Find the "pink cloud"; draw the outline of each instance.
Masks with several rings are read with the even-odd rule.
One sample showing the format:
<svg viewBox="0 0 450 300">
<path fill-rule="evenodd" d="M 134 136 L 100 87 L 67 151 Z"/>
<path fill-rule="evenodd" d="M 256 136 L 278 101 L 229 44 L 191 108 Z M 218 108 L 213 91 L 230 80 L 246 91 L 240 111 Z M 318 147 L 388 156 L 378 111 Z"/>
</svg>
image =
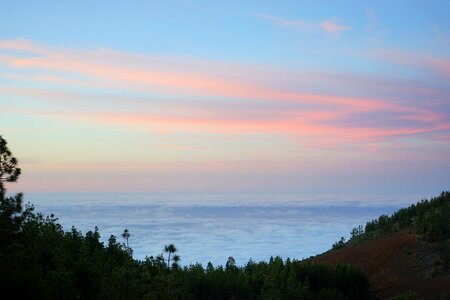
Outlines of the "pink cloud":
<svg viewBox="0 0 450 300">
<path fill-rule="evenodd" d="M 326 32 L 331 33 L 336 33 L 348 30 L 352 27 L 349 26 L 341 25 L 336 21 L 332 20 L 328 20 L 318 23 L 309 22 L 301 19 L 290 20 L 269 15 L 265 14 L 257 14 L 257 16 L 274 24 L 281 27 L 287 27 L 308 30 L 314 30 L 319 29 Z"/>
<path fill-rule="evenodd" d="M 321 23 L 320 26 L 324 31 L 332 33 L 337 33 L 342 31 L 349 30 L 350 28 L 349 26 L 341 25 L 340 24 L 336 22 L 331 20 L 328 20 Z"/>
<path fill-rule="evenodd" d="M 47 99 L 61 105 L 53 111 L 20 109 L 11 110 L 17 113 L 31 114 L 45 117 L 126 127 L 135 130 L 166 132 L 202 132 L 222 134 L 272 134 L 286 136 L 300 136 L 312 144 L 325 140 L 331 144 L 349 144 L 386 141 L 448 130 L 448 117 L 435 109 L 381 97 L 362 97 L 298 91 L 271 83 L 271 72 L 263 75 L 266 85 L 251 75 L 263 72 L 249 68 L 244 72 L 242 66 L 236 65 L 228 67 L 220 63 L 214 64 L 197 62 L 193 65 L 189 61 L 179 67 L 167 58 L 155 61 L 152 57 L 140 56 L 107 50 L 77 51 L 44 46 L 21 40 L 17 41 L 0 41 L 0 49 L 8 49 L 12 53 L 0 55 L 0 63 L 15 71 L 11 74 L 20 80 L 21 70 L 32 70 L 39 75 L 29 79 L 55 84 L 76 84 L 83 87 L 112 91 L 116 89 L 130 91 L 141 95 L 141 102 L 148 100 L 146 105 L 135 105 L 122 112 L 115 105 L 123 99 L 108 97 L 109 105 L 94 105 L 104 98 L 100 95 L 90 96 L 65 90 L 61 91 L 40 89 L 0 88 L 1 92 L 22 97 Z M 384 114 L 384 120 L 370 123 L 368 119 L 377 114 Z M 85 99 L 83 103 L 95 103 L 90 106 L 85 104 L 86 110 L 80 111 L 79 99 Z M 237 73 L 243 77 L 236 79 L 228 75 Z M 163 98 L 174 98 L 177 102 L 167 102 Z M 22 55 L 22 51 L 29 52 L 36 56 Z M 217 72 L 211 73 L 211 68 Z"/>
<path fill-rule="evenodd" d="M 441 75 L 447 78 L 450 78 L 450 59 L 445 57 L 441 57 L 418 53 L 416 52 L 397 50 L 387 51 L 383 51 L 375 52 L 372 55 L 376 58 L 384 60 L 392 63 L 404 65 L 408 66 L 432 71 Z"/>
<path fill-rule="evenodd" d="M 38 45 L 25 39 L 16 39 L 12 40 L 0 40 L 0 48 L 5 50 L 9 50 L 31 52 L 39 54 L 44 54 L 48 53 L 48 52 Z"/>
<path fill-rule="evenodd" d="M 99 84 L 103 83 L 108 87 L 120 86 L 141 91 L 157 93 L 168 93 L 176 95 L 208 96 L 217 97 L 229 97 L 240 99 L 293 102 L 314 105 L 329 105 L 346 106 L 355 111 L 366 111 L 389 110 L 403 111 L 409 108 L 394 104 L 381 99 L 374 99 L 362 97 L 353 97 L 295 92 L 258 84 L 251 81 L 237 80 L 221 77 L 220 73 L 212 75 L 203 73 L 200 69 L 163 71 L 149 67 L 131 67 L 113 62 L 97 61 L 96 53 L 75 54 L 70 51 L 38 51 L 47 54 L 42 56 L 29 58 L 0 55 L 0 61 L 14 68 L 21 69 L 39 69 L 57 72 L 60 76 L 49 74 L 40 77 L 41 79 L 53 82 L 58 81 L 64 81 L 66 76 L 68 83 L 75 74 L 78 81 L 83 80 L 88 85 L 93 85 L 93 78 Z M 32 45 L 28 48 L 23 45 L 30 45 L 19 43 L 17 49 L 33 51 L 36 47 Z"/>
<path fill-rule="evenodd" d="M 284 113 L 284 117 L 262 118 L 257 115 L 248 117 L 242 116 L 237 116 L 231 112 L 212 111 L 208 112 L 201 111 L 197 114 L 193 110 L 189 116 L 177 115 L 163 115 L 147 112 L 67 112 L 60 111 L 56 112 L 41 110 L 7 110 L 11 113 L 18 113 L 78 123 L 87 123 L 102 125 L 114 126 L 118 128 L 136 131 L 168 133 L 207 133 L 227 135 L 246 134 L 256 134 L 294 136 L 301 137 L 305 143 L 316 146 L 324 141 L 329 145 L 352 145 L 364 143 L 385 142 L 410 137 L 415 137 L 425 134 L 445 131 L 450 128 L 450 124 L 446 120 L 438 122 L 434 119 L 428 120 L 425 125 L 395 126 L 381 128 L 364 126 L 327 124 L 329 121 L 350 118 L 352 117 L 345 112 L 321 111 Z"/>
</svg>

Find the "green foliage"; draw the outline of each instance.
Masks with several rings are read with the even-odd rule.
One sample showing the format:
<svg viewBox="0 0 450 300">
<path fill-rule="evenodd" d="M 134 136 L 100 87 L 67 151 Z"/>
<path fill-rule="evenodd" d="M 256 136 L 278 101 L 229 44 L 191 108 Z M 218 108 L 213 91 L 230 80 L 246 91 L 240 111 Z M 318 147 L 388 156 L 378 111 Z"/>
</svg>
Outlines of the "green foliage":
<svg viewBox="0 0 450 300">
<path fill-rule="evenodd" d="M 344 248 L 346 246 L 345 242 L 345 238 L 343 237 L 341 237 L 340 240 L 334 243 L 333 242 L 332 249 L 332 250 L 336 250 L 342 248 Z"/>
<path fill-rule="evenodd" d="M 360 225 L 357 227 L 352 229 L 351 233 L 350 231 L 351 237 L 351 239 L 354 239 L 360 236 L 364 233 L 364 230 L 362 225 Z"/>
<path fill-rule="evenodd" d="M 438 197 L 435 197 L 430 200 L 423 200 L 406 208 L 401 209 L 390 216 L 383 215 L 378 218 L 367 223 L 365 227 L 365 238 L 375 238 L 403 228 L 410 228 L 413 233 L 422 235 L 429 241 L 433 241 L 444 240 L 450 238 L 450 192 L 446 191 L 441 193 Z"/>
<path fill-rule="evenodd" d="M 137 298 L 138 290 L 132 288 L 138 281 L 138 263 L 132 259 L 124 247 L 114 242 L 115 238 L 111 237 L 108 247 L 104 247 L 97 228 L 93 231 L 89 231 L 84 236 L 74 228 L 68 232 L 64 232 L 54 216 L 45 217 L 40 214 L 35 214 L 33 206 L 27 204 L 22 211 L 22 196 L 6 197 L 2 193 L 0 200 L 0 269 L 5 271 L 0 272 L 0 285 L 2 290 L 10 294 L 16 295 L 18 299 L 37 298 L 81 299 L 104 298 L 117 299 L 126 298 L 128 293 L 132 298 Z M 9 207 L 20 208 L 14 210 Z"/>
<path fill-rule="evenodd" d="M 7 196 L 4 183 L 17 181 L 21 171 L 5 140 L 0 136 L 0 288 L 4 295 L 13 295 L 17 299 L 296 299 L 366 299 L 369 295 L 368 281 L 364 274 L 356 268 L 346 265 L 333 266 L 288 259 L 284 261 L 279 257 L 271 257 L 269 262 L 255 262 L 251 260 L 243 267 L 237 266 L 233 257 L 229 257 L 224 267 L 208 263 L 205 270 L 201 264 L 180 267 L 176 247 L 171 243 L 163 249 L 168 255 L 167 260 L 161 255 L 148 257 L 143 261 L 134 260 L 129 245 L 130 232 L 126 228 L 121 235 L 126 243 L 119 243 L 114 235 L 110 237 L 106 246 L 101 242 L 98 228 L 83 234 L 73 227 L 66 233 L 53 214 L 47 217 L 35 212 L 32 205 L 23 203 L 23 194 Z M 416 204 L 398 211 L 390 216 L 384 215 L 367 223 L 364 231 L 361 225 L 351 231 L 350 243 L 375 238 L 402 228 L 411 228 L 412 232 L 423 235 L 428 241 L 441 241 L 441 254 L 437 268 L 439 272 L 448 270 L 450 265 L 450 252 L 446 241 L 450 236 L 450 192 L 444 192 L 439 196 Z M 348 243 L 343 237 L 333 245 L 333 250 L 345 247 Z M 394 299 L 414 299 L 414 295 L 404 294 Z"/>
<path fill-rule="evenodd" d="M 21 169 L 16 166 L 18 162 L 16 158 L 12 156 L 12 154 L 7 145 L 6 139 L 5 141 L 0 134 L 0 192 L 5 192 L 4 183 L 7 182 L 15 182 L 21 174 Z"/>
<path fill-rule="evenodd" d="M 163 249 L 168 254 L 167 263 L 162 255 L 148 257 L 143 261 L 134 260 L 129 245 L 130 233 L 126 228 L 122 234 L 126 243 L 119 243 L 114 235 L 109 238 L 106 246 L 101 242 L 98 228 L 83 234 L 73 227 L 66 233 L 53 215 L 45 217 L 41 214 L 34 212 L 34 207 L 29 204 L 23 205 L 23 195 L 7 196 L 3 182 L 14 182 L 20 174 L 20 169 L 16 167 L 17 161 L 6 147 L 6 142 L 0 137 L 1 156 L 0 207 L 0 286 L 3 295 L 12 295 L 14 299 L 225 299 L 365 299 L 368 294 L 368 282 L 364 274 L 353 267 L 341 265 L 331 266 L 307 263 L 289 259 L 284 261 L 279 257 L 271 258 L 269 262 L 254 262 L 250 260 L 244 268 L 237 266 L 233 257 L 228 258 L 225 267 L 219 266 L 215 267 L 209 262 L 205 270 L 199 263 L 181 268 L 178 264 L 180 257 L 176 255 L 177 249 L 172 243 Z"/>
<path fill-rule="evenodd" d="M 200 264 L 188 266 L 183 269 L 185 277 L 186 290 L 192 299 L 363 299 L 368 296 L 368 284 L 367 279 L 363 273 L 351 266 L 338 265 L 334 266 L 307 263 L 303 261 L 289 260 L 283 261 L 280 257 L 276 257 L 267 262 L 256 263 L 251 261 L 244 267 L 216 268 L 205 272 Z M 232 265 L 229 257 L 227 264 Z"/>
<path fill-rule="evenodd" d="M 136 261 L 131 257 L 127 247 L 118 243 L 115 236 L 110 237 L 106 246 L 100 240 L 100 235 L 97 228 L 83 235 L 73 227 L 70 231 L 64 232 L 54 216 L 46 217 L 34 213 L 32 206 L 27 205 L 24 210 L 18 209 L 3 209 L 3 207 L 21 208 L 22 195 L 11 198 L 2 197 L 1 203 L 10 205 L 2 205 L 1 215 L 2 227 L 0 258 L 0 268 L 8 272 L 0 272 L 0 288 L 7 293 L 14 293 L 19 298 L 72 299 L 267 299 L 361 299 L 368 294 L 368 283 L 363 273 L 350 266 L 330 266 L 306 263 L 289 259 L 285 262 L 279 257 L 271 258 L 269 262 L 256 263 L 250 260 L 245 267 L 237 267 L 232 256 L 227 260 L 226 267 L 208 265 L 205 270 L 201 264 L 192 265 L 181 268 L 174 265 L 169 270 L 165 261 L 161 256 L 147 258 L 143 261 Z"/>
<path fill-rule="evenodd" d="M 446 191 L 437 196 L 429 200 L 423 200 L 406 208 L 400 209 L 390 216 L 384 214 L 373 220 L 367 222 L 364 228 L 361 225 L 353 229 L 350 233 L 350 238 L 346 243 L 343 237 L 332 245 L 332 250 L 340 249 L 348 245 L 353 245 L 362 243 L 368 240 L 376 239 L 388 234 L 408 227 L 412 233 L 422 235 L 426 240 L 431 242 L 440 241 L 445 241 L 450 238 L 450 192 Z M 443 265 L 447 267 L 449 259 L 448 255 L 442 255 Z"/>
<path fill-rule="evenodd" d="M 169 270 L 170 259 L 166 261 L 162 256 L 148 257 L 143 261 L 134 260 L 127 246 L 118 242 L 115 236 L 110 237 L 106 246 L 101 242 L 98 228 L 83 235 L 73 227 L 70 231 L 64 232 L 54 216 L 45 217 L 40 214 L 35 214 L 32 206 L 27 205 L 22 210 L 22 195 L 6 198 L 2 193 L 0 216 L 1 225 L 0 246 L 0 268 L 7 272 L 0 272 L 0 287 L 6 294 L 15 294 L 18 298 L 49 299 L 362 299 L 368 295 L 368 284 L 366 276 L 354 267 L 342 265 L 332 266 L 308 263 L 289 259 L 284 261 L 279 257 L 271 258 L 269 262 L 254 262 L 250 260 L 244 268 L 237 266 L 233 257 L 228 258 L 225 267 L 220 266 L 214 267 L 210 262 L 205 270 L 201 264 L 180 267 L 175 262 Z M 166 252 L 173 254 L 176 250 L 175 246 L 169 245 Z"/>
<path fill-rule="evenodd" d="M 411 292 L 406 292 L 406 293 L 390 298 L 392 300 L 414 300 L 418 299 L 416 294 Z"/>
<path fill-rule="evenodd" d="M 168 259 L 167 265 L 170 270 L 170 267 L 171 255 L 177 252 L 178 250 L 173 244 L 165 245 L 164 252 L 169 254 L 168 255 L 167 261 Z M 179 259 L 180 259 L 178 255 L 175 255 L 173 258 L 174 262 L 172 266 L 173 267 L 178 267 L 178 263 Z"/>
</svg>

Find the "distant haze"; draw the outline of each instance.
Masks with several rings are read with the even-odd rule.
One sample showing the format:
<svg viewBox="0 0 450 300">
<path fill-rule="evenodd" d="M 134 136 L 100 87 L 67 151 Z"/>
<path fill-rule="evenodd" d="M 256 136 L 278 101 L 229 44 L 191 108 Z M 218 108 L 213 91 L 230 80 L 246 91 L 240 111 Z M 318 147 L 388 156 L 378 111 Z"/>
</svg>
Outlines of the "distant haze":
<svg viewBox="0 0 450 300">
<path fill-rule="evenodd" d="M 206 1 L 147 2 L 79 1 L 68 3 L 45 1 L 22 3 L 3 3 L 0 14 L 0 132 L 19 161 L 24 172 L 18 183 L 9 186 L 10 191 L 41 192 L 240 192 L 366 195 L 401 195 L 432 196 L 450 187 L 450 3 L 446 1 L 377 2 L 364 4 L 355 2 L 321 4 L 316 1 L 244 1 L 213 3 Z"/>
</svg>

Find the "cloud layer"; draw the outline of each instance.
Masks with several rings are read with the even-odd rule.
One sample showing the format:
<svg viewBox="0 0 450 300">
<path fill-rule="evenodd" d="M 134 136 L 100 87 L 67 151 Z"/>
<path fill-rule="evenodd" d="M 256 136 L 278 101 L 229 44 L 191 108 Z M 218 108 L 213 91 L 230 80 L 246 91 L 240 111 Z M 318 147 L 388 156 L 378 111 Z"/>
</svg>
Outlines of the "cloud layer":
<svg viewBox="0 0 450 300">
<path fill-rule="evenodd" d="M 106 172 L 121 150 L 125 171 L 133 171 L 136 164 L 152 170 L 167 169 L 179 174 L 232 167 L 227 172 L 242 172 L 246 162 L 251 162 L 253 169 L 268 171 L 267 166 L 292 175 L 294 171 L 288 166 L 300 166 L 305 174 L 322 165 L 331 173 L 349 163 L 357 165 L 364 159 L 371 161 L 393 161 L 430 160 L 420 152 L 433 150 L 433 157 L 443 160 L 450 134 L 448 73 L 446 58 L 397 51 L 364 53 L 360 55 L 370 62 L 407 66 L 420 74 L 432 74 L 436 80 L 432 82 L 418 78 L 401 78 L 387 75 L 359 74 L 330 69 L 326 72 L 310 69 L 297 69 L 263 65 L 224 62 L 183 57 L 155 56 L 123 52 L 110 49 L 70 49 L 19 39 L 0 41 L 0 76 L 9 83 L 0 87 L 4 128 L 8 128 L 7 123 L 25 119 L 24 127 L 33 126 L 47 132 L 53 132 L 64 149 L 76 149 L 81 155 L 75 159 L 64 155 L 65 151 L 42 150 L 41 158 L 29 152 L 24 155 L 31 169 L 38 169 L 45 165 L 48 171 L 59 165 L 76 164 Z M 73 137 L 78 136 L 94 144 L 96 134 L 104 138 L 105 147 L 96 147 L 90 155 L 79 143 L 75 145 Z M 309 26 L 308 23 L 271 19 L 283 26 Z M 340 24 L 324 22 L 324 30 L 337 31 L 344 30 Z M 120 136 L 129 146 L 115 146 L 114 136 Z M 43 165 L 30 162 L 40 160 L 46 161 Z M 38 141 L 36 145 L 46 147 Z"/>
<path fill-rule="evenodd" d="M 263 19 L 268 21 L 278 26 L 283 27 L 299 29 L 304 30 L 321 30 L 328 33 L 337 33 L 345 31 L 352 28 L 349 26 L 343 25 L 334 19 L 330 19 L 317 23 L 310 22 L 302 19 L 298 19 L 290 20 L 265 14 L 259 13 L 258 16 Z"/>
<path fill-rule="evenodd" d="M 205 266 L 209 260 L 215 265 L 224 264 L 229 256 L 234 256 L 238 264 L 243 265 L 251 258 L 258 261 L 268 260 L 270 256 L 280 255 L 284 258 L 304 258 L 329 250 L 332 242 L 339 239 L 345 232 L 349 233 L 352 228 L 383 213 L 391 213 L 397 206 L 391 204 L 383 207 L 362 202 L 362 207 L 353 201 L 350 205 L 343 200 L 339 206 L 333 206 L 333 198 L 328 201 L 307 201 L 308 197 L 279 195 L 270 197 L 260 195 L 176 194 L 54 194 L 49 195 L 29 194 L 26 199 L 35 203 L 38 211 L 46 213 L 55 213 L 66 230 L 73 226 L 85 233 L 98 225 L 104 243 L 112 233 L 120 239 L 120 235 L 124 228 L 128 228 L 131 233 L 130 243 L 136 259 L 143 259 L 147 256 L 160 254 L 165 244 L 174 243 L 178 248 L 184 265 L 199 262 Z"/>
</svg>

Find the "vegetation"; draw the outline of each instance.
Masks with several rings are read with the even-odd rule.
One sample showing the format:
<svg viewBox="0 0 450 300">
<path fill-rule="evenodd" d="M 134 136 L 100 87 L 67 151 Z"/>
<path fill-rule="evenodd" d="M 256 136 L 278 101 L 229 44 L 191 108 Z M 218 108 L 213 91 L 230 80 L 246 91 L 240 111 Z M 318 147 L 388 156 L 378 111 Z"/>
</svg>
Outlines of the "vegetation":
<svg viewBox="0 0 450 300">
<path fill-rule="evenodd" d="M 424 199 L 417 203 L 405 208 L 400 209 L 390 216 L 386 215 L 382 215 L 378 218 L 367 222 L 364 229 L 361 225 L 355 228 L 350 232 L 351 237 L 346 245 L 345 240 L 342 236 L 340 240 L 332 245 L 332 250 L 341 248 L 347 245 L 358 244 L 370 240 L 378 238 L 390 233 L 406 228 L 410 229 L 411 233 L 422 235 L 424 239 L 430 242 L 443 241 L 450 239 L 450 192 L 446 191 L 437 196 L 429 200 Z"/>
<path fill-rule="evenodd" d="M 382 215 L 378 218 L 368 222 L 363 229 L 361 225 L 352 229 L 350 239 L 346 242 L 343 237 L 332 245 L 332 251 L 349 246 L 357 245 L 367 241 L 377 239 L 390 233 L 403 229 L 409 229 L 410 233 L 422 236 L 424 240 L 430 243 L 434 243 L 438 257 L 434 264 L 433 276 L 437 276 L 441 274 L 449 274 L 450 270 L 450 248 L 449 244 L 450 234 L 450 192 L 446 191 L 437 196 L 428 200 L 424 199 L 417 203 L 405 208 L 400 209 L 390 216 L 386 215 Z"/>
<path fill-rule="evenodd" d="M 245 267 L 236 266 L 235 260 L 231 257 L 227 260 L 225 267 L 220 265 L 215 267 L 210 262 L 205 268 L 200 264 L 181 267 L 179 263 L 180 257 L 176 255 L 177 249 L 173 244 L 166 245 L 167 261 L 162 255 L 147 257 L 143 262 L 133 259 L 129 241 L 131 234 L 126 228 L 121 236 L 126 243 L 119 243 L 114 235 L 110 237 L 106 246 L 101 240 L 98 228 L 83 234 L 73 227 L 66 233 L 54 215 L 46 216 L 35 212 L 33 206 L 29 204 L 23 205 L 23 194 L 8 196 L 3 183 L 16 181 L 20 174 L 17 162 L 7 147 L 5 140 L 0 135 L 0 271 L 0 288 L 3 294 L 16 299 L 365 299 L 368 294 L 368 281 L 364 274 L 354 267 L 345 265 L 328 266 L 287 259 L 283 261 L 280 257 L 270 258 L 269 262 L 254 262 L 250 260 Z"/>
<path fill-rule="evenodd" d="M 409 292 L 405 293 L 401 295 L 396 296 L 390 299 L 391 300 L 415 300 L 417 299 L 417 295 L 414 293 Z"/>
<path fill-rule="evenodd" d="M 342 248 L 346 246 L 345 238 L 343 237 L 341 237 L 339 241 L 335 242 L 332 246 L 332 250 L 336 250 Z"/>
<path fill-rule="evenodd" d="M 31 204 L 23 204 L 23 194 L 7 195 L 4 183 L 16 181 L 22 173 L 4 139 L 0 137 L 0 290 L 16 299 L 297 299 L 366 299 L 370 297 L 367 277 L 355 267 L 348 265 L 335 265 L 315 264 L 294 259 L 271 258 L 268 262 L 255 262 L 251 260 L 244 266 L 237 266 L 233 257 L 229 257 L 224 266 L 214 266 L 211 262 L 205 267 L 200 264 L 180 266 L 180 256 L 176 254 L 178 250 L 173 244 L 168 244 L 163 250 L 167 256 L 151 256 L 142 261 L 133 259 L 129 242 L 131 235 L 127 228 L 121 235 L 125 243 L 119 243 L 113 234 L 104 245 L 97 227 L 83 235 L 74 227 L 65 232 L 54 215 L 46 216 L 36 212 Z M 347 243 L 343 237 L 333 245 L 333 249 L 339 249 L 353 243 L 360 243 L 403 228 L 410 228 L 412 233 L 422 234 L 427 241 L 447 241 L 450 237 L 450 192 L 443 192 L 440 196 L 420 202 L 405 209 L 401 209 L 390 216 L 384 215 L 367 223 L 364 229 L 360 226 L 352 230 L 350 239 Z M 448 271 L 450 264 L 448 243 L 442 243 L 440 264 Z M 397 299 L 414 299 L 414 295 L 404 294 Z"/>
<path fill-rule="evenodd" d="M 0 191 L 5 191 L 4 184 L 6 182 L 15 182 L 21 174 L 21 169 L 17 167 L 17 158 L 13 157 L 11 152 L 7 146 L 7 142 L 0 135 Z"/>
<path fill-rule="evenodd" d="M 431 242 L 450 238 L 450 192 L 442 192 L 440 195 L 429 200 L 423 200 L 406 208 L 400 209 L 390 216 L 383 215 L 378 218 L 367 223 L 365 227 L 365 233 L 374 237 L 398 230 L 404 228 L 411 228 L 412 233 L 423 235 L 425 239 Z"/>
</svg>

